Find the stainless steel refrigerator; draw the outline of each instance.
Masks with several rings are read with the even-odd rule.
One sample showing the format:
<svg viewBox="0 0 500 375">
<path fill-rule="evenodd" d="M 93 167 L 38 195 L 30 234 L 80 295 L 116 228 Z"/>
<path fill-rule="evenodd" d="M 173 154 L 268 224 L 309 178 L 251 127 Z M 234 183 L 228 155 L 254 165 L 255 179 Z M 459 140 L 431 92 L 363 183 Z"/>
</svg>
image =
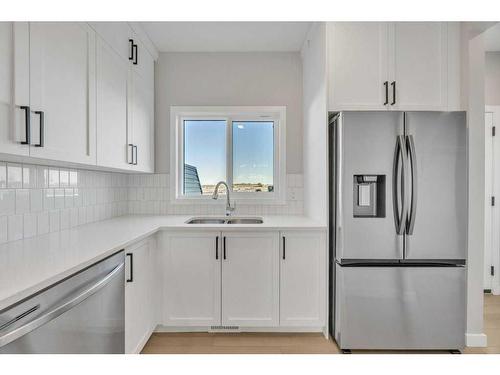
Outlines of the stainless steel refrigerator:
<svg viewBox="0 0 500 375">
<path fill-rule="evenodd" d="M 466 305 L 467 177 L 466 117 L 464 112 L 345 112 L 332 115 L 330 120 L 331 200 L 330 212 L 331 226 L 331 302 L 332 312 L 331 331 L 341 349 L 461 349 L 465 343 Z"/>
</svg>

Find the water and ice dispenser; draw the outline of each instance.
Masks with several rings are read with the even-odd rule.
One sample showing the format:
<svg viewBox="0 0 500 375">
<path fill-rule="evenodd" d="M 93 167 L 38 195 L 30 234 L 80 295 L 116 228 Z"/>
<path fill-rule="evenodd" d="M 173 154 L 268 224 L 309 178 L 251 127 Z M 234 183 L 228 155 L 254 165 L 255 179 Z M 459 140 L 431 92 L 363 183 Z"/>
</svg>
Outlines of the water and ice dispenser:
<svg viewBox="0 0 500 375">
<path fill-rule="evenodd" d="M 385 175 L 353 175 L 353 216 L 357 218 L 364 218 L 385 217 Z"/>
</svg>

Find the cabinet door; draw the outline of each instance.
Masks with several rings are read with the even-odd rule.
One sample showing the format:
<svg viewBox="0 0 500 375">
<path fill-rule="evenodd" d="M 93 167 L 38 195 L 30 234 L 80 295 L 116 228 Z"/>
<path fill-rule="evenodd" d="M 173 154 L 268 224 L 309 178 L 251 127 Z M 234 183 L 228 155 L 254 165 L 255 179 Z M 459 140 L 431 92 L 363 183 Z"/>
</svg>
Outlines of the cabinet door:
<svg viewBox="0 0 500 375">
<path fill-rule="evenodd" d="M 30 23 L 30 99 L 32 111 L 43 111 L 45 123 L 44 130 L 44 147 L 31 147 L 30 154 L 35 157 L 96 165 L 95 139 L 95 33 L 87 24 L 81 23 Z M 38 143 L 41 116 L 36 116 L 32 124 L 32 143 Z"/>
<path fill-rule="evenodd" d="M 131 169 L 131 148 L 127 145 L 132 142 L 129 140 L 128 121 L 128 97 L 127 93 L 128 87 L 129 63 L 100 38 L 97 38 L 97 45 L 97 142 L 97 165 L 102 166 L 125 169 Z"/>
<path fill-rule="evenodd" d="M 326 245 L 325 234 L 318 232 L 290 231 L 281 233 L 280 280 L 280 326 L 310 326 L 321 327 L 325 325 L 326 278 Z"/>
<path fill-rule="evenodd" d="M 0 22 L 0 147 L 1 153 L 21 155 L 29 155 L 29 145 L 20 143 L 26 141 L 26 115 L 30 116 L 30 113 L 25 111 L 21 106 L 29 106 L 29 27 L 28 23 L 10 22 Z"/>
<path fill-rule="evenodd" d="M 392 24 L 389 34 L 390 46 L 390 62 L 391 82 L 396 81 L 396 96 L 395 105 L 390 105 L 393 110 L 447 110 L 447 26 L 446 22 L 398 22 Z M 393 95 L 393 87 L 391 87 L 391 104 L 394 100 Z"/>
<path fill-rule="evenodd" d="M 386 93 L 384 82 L 388 80 L 387 67 L 388 52 L 387 48 L 388 36 L 388 24 L 381 22 L 336 22 L 328 24 L 328 53 L 329 59 L 328 63 L 329 85 L 329 110 L 382 110 L 387 108 Z"/>
<path fill-rule="evenodd" d="M 135 72 L 141 76 L 145 83 L 148 88 L 153 89 L 154 85 L 154 59 L 146 48 L 144 44 L 139 40 L 137 36 L 133 37 L 134 42 L 137 46 L 134 50 L 134 56 L 132 62 L 133 67 Z"/>
<path fill-rule="evenodd" d="M 154 96 L 153 89 L 147 86 L 146 82 L 137 74 L 133 72 L 132 78 L 131 109 L 132 138 L 135 149 L 135 161 L 134 170 L 145 172 L 154 172 Z"/>
<path fill-rule="evenodd" d="M 110 46 L 124 59 L 130 62 L 132 48 L 129 39 L 132 39 L 133 32 L 127 22 L 90 22 L 89 24 L 106 43 Z"/>
<path fill-rule="evenodd" d="M 279 254 L 278 233 L 272 232 L 225 232 L 223 237 L 222 284 L 222 324 L 231 326 L 252 327 L 279 326 L 279 271 L 278 258 Z"/>
<path fill-rule="evenodd" d="M 163 310 L 163 324 L 169 326 L 205 326 L 220 325 L 221 294 L 221 271 L 220 232 L 201 232 L 171 233 L 161 233 L 159 250 L 161 251 L 162 287 L 164 305 Z"/>
<path fill-rule="evenodd" d="M 126 279 L 125 296 L 125 347 L 126 353 L 139 353 L 149 338 L 152 328 L 152 312 L 151 273 L 150 250 L 148 241 L 144 241 L 126 250 L 126 270 L 125 275 Z"/>
</svg>

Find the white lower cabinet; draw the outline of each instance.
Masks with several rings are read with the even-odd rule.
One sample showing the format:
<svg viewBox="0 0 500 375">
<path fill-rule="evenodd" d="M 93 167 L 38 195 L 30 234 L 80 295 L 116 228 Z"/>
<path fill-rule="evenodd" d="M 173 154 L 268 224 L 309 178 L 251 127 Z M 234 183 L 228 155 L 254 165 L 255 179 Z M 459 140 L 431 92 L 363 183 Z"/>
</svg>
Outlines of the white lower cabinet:
<svg viewBox="0 0 500 375">
<path fill-rule="evenodd" d="M 223 243 L 222 276 L 222 324 L 231 326 L 254 327 L 279 326 L 279 268 L 278 259 L 279 253 L 278 232 L 222 232 Z"/>
<path fill-rule="evenodd" d="M 276 231 L 262 230 L 194 231 L 187 230 L 178 232 L 165 231 L 161 234 L 159 246 L 160 287 L 163 300 L 160 324 L 184 330 L 194 327 L 228 326 L 251 330 L 255 328 L 281 329 L 302 327 L 317 330 L 326 326 L 326 235 L 323 231 L 305 230 Z"/>
<path fill-rule="evenodd" d="M 306 231 L 283 231 L 281 235 L 280 276 L 280 326 L 310 326 L 321 327 L 325 325 L 326 307 L 326 238 L 324 232 Z"/>
<path fill-rule="evenodd" d="M 126 258 L 125 287 L 125 353 L 136 353 L 140 352 L 150 336 L 157 323 L 155 285 L 156 285 L 154 253 L 154 239 L 147 239 L 125 249 Z"/>
<path fill-rule="evenodd" d="M 163 314 L 162 324 L 169 326 L 206 326 L 219 325 L 221 320 L 221 258 L 220 231 L 201 231 L 197 232 L 174 233 L 166 232 L 161 234 L 162 249 L 161 254 L 161 266 L 163 302 Z"/>
</svg>

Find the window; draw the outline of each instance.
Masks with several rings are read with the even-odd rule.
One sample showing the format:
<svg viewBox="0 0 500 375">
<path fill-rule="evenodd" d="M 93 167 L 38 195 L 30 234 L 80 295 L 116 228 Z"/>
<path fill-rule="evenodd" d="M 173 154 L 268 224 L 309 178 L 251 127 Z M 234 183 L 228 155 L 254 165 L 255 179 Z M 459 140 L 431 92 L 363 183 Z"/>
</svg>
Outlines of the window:
<svg viewBox="0 0 500 375">
<path fill-rule="evenodd" d="M 232 198 L 240 202 L 250 201 L 254 203 L 259 200 L 269 203 L 284 203 L 285 179 L 285 107 L 171 107 L 171 137 L 172 163 L 171 175 L 172 181 L 172 199 L 179 202 L 205 199 L 209 200 L 218 181 L 224 181 L 228 184 Z"/>
</svg>

